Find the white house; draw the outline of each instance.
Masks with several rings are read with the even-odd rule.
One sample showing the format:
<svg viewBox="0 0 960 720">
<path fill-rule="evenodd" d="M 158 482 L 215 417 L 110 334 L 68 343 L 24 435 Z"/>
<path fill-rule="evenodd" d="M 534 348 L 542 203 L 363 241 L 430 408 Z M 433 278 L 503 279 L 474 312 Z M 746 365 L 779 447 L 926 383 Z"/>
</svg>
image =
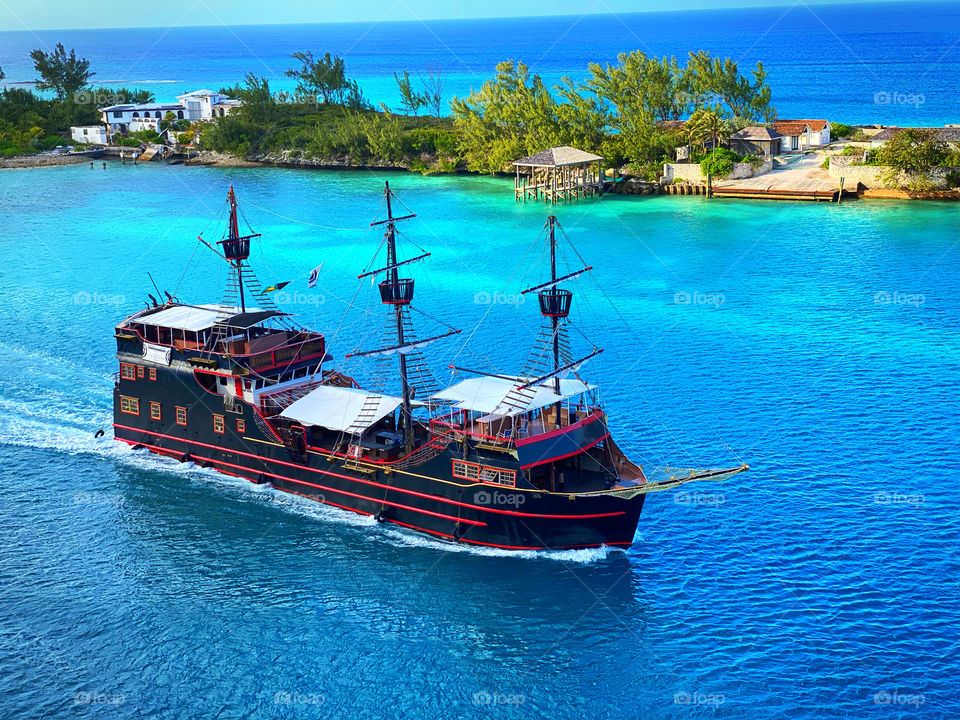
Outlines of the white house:
<svg viewBox="0 0 960 720">
<path fill-rule="evenodd" d="M 828 144 L 831 140 L 831 126 L 828 120 L 822 119 L 784 119 L 773 122 L 774 129 L 782 135 L 784 139 L 782 146 L 782 150 L 803 150 Z"/>
<path fill-rule="evenodd" d="M 107 132 L 105 127 L 100 125 L 90 125 L 88 126 L 71 126 L 70 129 L 72 139 L 75 143 L 98 144 L 107 144 L 108 140 Z"/>
<path fill-rule="evenodd" d="M 184 107 L 187 120 L 211 120 L 217 117 L 222 117 L 241 105 L 241 101 L 230 98 L 219 93 L 203 89 L 184 94 L 176 97 Z"/>
<path fill-rule="evenodd" d="M 172 112 L 179 119 L 185 119 L 185 114 L 183 106 L 177 103 L 143 103 L 141 104 L 127 104 L 115 105 L 99 109 L 103 122 L 108 126 L 110 135 L 116 132 L 124 133 L 146 129 L 156 130 L 156 126 L 168 112 Z"/>
<path fill-rule="evenodd" d="M 207 90 L 198 90 L 178 96 L 178 103 L 128 103 L 99 108 L 103 122 L 107 125 L 107 134 L 134 132 L 149 129 L 159 132 L 159 124 L 168 112 L 173 113 L 176 119 L 192 121 L 211 121 L 218 117 L 222 117 L 242 105 L 241 101 Z"/>
</svg>

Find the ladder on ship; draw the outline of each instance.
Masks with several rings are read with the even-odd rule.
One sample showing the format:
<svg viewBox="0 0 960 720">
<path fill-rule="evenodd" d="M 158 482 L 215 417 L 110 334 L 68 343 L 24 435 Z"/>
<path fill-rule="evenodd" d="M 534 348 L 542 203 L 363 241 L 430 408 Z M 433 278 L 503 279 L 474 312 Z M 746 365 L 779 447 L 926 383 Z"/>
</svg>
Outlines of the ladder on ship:
<svg viewBox="0 0 960 720">
<path fill-rule="evenodd" d="M 345 433 L 351 437 L 348 452 L 348 457 L 345 463 L 345 467 L 356 470 L 361 468 L 360 459 L 362 455 L 362 448 L 360 444 L 363 434 L 377 419 L 377 411 L 384 396 L 377 394 L 368 394 L 359 412 L 351 425 L 346 428 Z"/>
</svg>

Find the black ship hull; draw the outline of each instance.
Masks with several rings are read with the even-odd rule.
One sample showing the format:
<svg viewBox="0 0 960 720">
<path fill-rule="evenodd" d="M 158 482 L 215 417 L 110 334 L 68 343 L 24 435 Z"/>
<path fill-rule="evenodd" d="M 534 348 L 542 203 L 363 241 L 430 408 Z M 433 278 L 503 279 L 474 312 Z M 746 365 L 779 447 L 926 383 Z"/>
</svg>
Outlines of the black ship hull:
<svg viewBox="0 0 960 720">
<path fill-rule="evenodd" d="M 435 456 L 414 467 L 401 469 L 354 461 L 325 448 L 284 444 L 252 405 L 238 402 L 225 412 L 223 398 L 205 391 L 190 374 L 163 368 L 153 379 L 118 380 L 115 396 L 114 432 L 116 440 L 182 461 L 187 461 L 256 483 L 269 483 L 275 488 L 455 542 L 515 550 L 592 548 L 604 545 L 623 548 L 632 544 L 645 496 L 641 493 L 628 498 L 604 493 L 579 493 L 574 480 L 560 493 L 466 481 L 452 476 L 452 461 L 462 457 L 460 443 L 437 447 Z M 135 395 L 141 398 L 137 415 L 123 410 L 121 397 Z M 177 424 L 177 408 L 188 408 L 186 425 Z M 215 430 L 214 417 L 223 417 L 219 432 Z M 149 406 L 160 405 L 153 419 Z"/>
</svg>

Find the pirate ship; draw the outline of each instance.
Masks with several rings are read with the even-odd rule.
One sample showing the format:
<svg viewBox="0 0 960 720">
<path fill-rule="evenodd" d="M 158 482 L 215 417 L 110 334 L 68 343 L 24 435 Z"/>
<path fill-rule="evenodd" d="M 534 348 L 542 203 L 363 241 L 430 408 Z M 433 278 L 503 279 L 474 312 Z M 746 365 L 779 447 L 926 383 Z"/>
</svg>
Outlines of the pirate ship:
<svg viewBox="0 0 960 720">
<path fill-rule="evenodd" d="M 695 480 L 719 480 L 744 470 L 747 466 L 684 472 L 659 470 L 649 476 L 615 444 L 594 385 L 581 378 L 582 365 L 603 351 L 596 347 L 578 357 L 572 353 L 568 333 L 573 292 L 564 285 L 591 268 L 557 275 L 558 222 L 550 216 L 544 237 L 549 244 L 550 276 L 522 293 L 537 297 L 542 324 L 526 365 L 516 373 L 497 373 L 450 366 L 465 378 L 446 388 L 430 388 L 425 379 L 423 349 L 460 331 L 453 327 L 421 339 L 413 322 L 414 278 L 407 275 L 412 264 L 427 259 L 429 252 L 402 258 L 398 253 L 397 225 L 415 215 L 393 215 L 394 194 L 385 184 L 386 217 L 371 224 L 384 230 L 385 263 L 358 276 L 361 282 L 373 277 L 389 327 L 377 348 L 358 348 L 347 357 L 377 359 L 392 370 L 383 387 L 364 387 L 333 366 L 324 335 L 301 327 L 275 304 L 249 263 L 252 232 L 240 234 L 236 196 L 231 187 L 227 200 L 229 215 L 225 236 L 215 245 L 198 238 L 231 266 L 226 289 L 219 303 L 189 305 L 168 294 L 118 324 L 115 333 L 119 365 L 114 392 L 114 438 L 137 448 L 215 469 L 221 472 L 452 541 L 517 550 L 631 545 L 646 495 Z"/>
</svg>

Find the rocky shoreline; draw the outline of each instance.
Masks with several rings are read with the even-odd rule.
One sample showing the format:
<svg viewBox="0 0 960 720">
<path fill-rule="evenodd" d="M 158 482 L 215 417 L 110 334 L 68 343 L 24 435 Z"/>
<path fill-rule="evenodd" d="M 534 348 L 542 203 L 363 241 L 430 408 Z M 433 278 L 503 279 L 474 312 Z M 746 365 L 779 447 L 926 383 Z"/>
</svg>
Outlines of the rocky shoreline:
<svg viewBox="0 0 960 720">
<path fill-rule="evenodd" d="M 290 152 L 256 155 L 241 158 L 227 154 L 206 150 L 190 156 L 189 164 L 223 167 L 247 167 L 268 166 L 313 169 L 352 169 L 397 170 L 412 171 L 412 169 L 404 164 L 381 161 L 375 164 L 357 164 L 352 162 L 349 157 L 320 159 L 307 157 Z"/>
<path fill-rule="evenodd" d="M 51 166 L 60 166 L 88 162 L 101 156 L 104 152 L 99 150 L 84 153 L 66 154 L 61 155 L 47 154 L 25 155 L 6 158 L 0 158 L 0 169 L 16 169 Z"/>
<path fill-rule="evenodd" d="M 401 163 L 382 161 L 375 164 L 354 164 L 349 157 L 319 159 L 306 157 L 299 153 L 286 152 L 249 156 L 244 158 L 209 150 L 204 150 L 190 155 L 185 163 L 181 156 L 175 156 L 175 164 L 226 168 L 281 167 L 323 170 L 385 170 L 415 172 L 412 168 Z M 0 169 L 19 169 L 50 166 L 59 166 L 83 163 L 105 156 L 119 156 L 120 148 L 111 147 L 82 153 L 60 155 L 42 154 L 0 158 Z M 625 195 L 706 195 L 705 185 L 694 183 L 666 186 L 656 182 L 644 180 L 634 176 L 624 175 L 622 180 L 608 192 Z M 917 191 L 865 188 L 861 187 L 854 196 L 865 199 L 916 200 L 960 201 L 960 189 L 948 190 Z"/>
</svg>

